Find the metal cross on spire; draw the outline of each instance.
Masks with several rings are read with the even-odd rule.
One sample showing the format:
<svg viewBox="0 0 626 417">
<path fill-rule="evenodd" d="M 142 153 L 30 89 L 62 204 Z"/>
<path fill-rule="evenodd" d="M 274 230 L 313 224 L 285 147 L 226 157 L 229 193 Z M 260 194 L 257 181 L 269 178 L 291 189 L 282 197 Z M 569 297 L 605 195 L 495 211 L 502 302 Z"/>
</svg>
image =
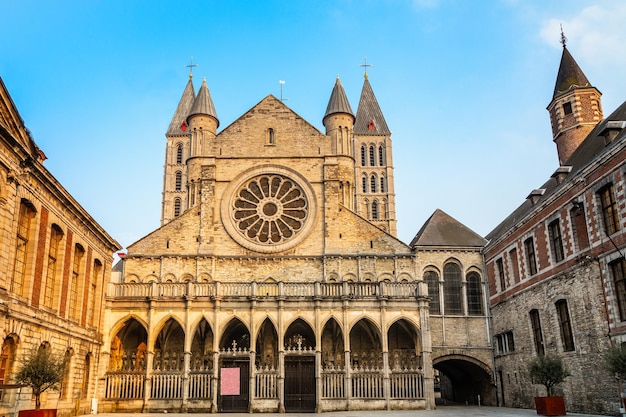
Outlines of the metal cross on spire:
<svg viewBox="0 0 626 417">
<path fill-rule="evenodd" d="M 364 77 L 367 78 L 368 78 L 367 69 L 368 67 L 372 67 L 373 65 L 367 63 L 367 57 L 364 57 L 364 63 L 359 65 L 362 67 L 364 67 Z"/>
<path fill-rule="evenodd" d="M 564 48 L 566 47 L 567 39 L 564 34 L 562 24 L 560 25 L 561 31 L 561 37 L 560 42 L 563 46 Z"/>
<path fill-rule="evenodd" d="M 200 65 L 194 64 L 193 63 L 193 56 L 192 55 L 190 59 L 190 63 L 191 64 L 184 66 L 190 69 L 189 78 L 192 79 L 193 77 L 193 76 L 192 72 L 194 67 L 198 67 Z"/>
</svg>

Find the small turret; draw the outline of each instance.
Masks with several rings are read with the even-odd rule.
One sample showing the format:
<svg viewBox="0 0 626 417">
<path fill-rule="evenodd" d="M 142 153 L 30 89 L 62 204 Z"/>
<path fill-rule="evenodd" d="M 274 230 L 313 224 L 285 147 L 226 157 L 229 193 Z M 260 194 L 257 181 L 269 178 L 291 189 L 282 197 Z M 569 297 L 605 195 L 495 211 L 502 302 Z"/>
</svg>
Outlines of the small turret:
<svg viewBox="0 0 626 417">
<path fill-rule="evenodd" d="M 547 108 L 550 114 L 554 142 L 556 143 L 560 165 L 566 165 L 567 160 L 591 131 L 603 118 L 601 103 L 601 93 L 591 84 L 566 47 L 566 39 L 562 32 L 563 51 L 552 100 Z"/>
<path fill-rule="evenodd" d="M 206 79 L 204 79 L 187 118 L 187 122 L 191 133 L 191 143 L 190 156 L 201 156 L 208 148 L 205 141 L 215 137 L 219 122 L 215 109 L 207 84 Z"/>
</svg>

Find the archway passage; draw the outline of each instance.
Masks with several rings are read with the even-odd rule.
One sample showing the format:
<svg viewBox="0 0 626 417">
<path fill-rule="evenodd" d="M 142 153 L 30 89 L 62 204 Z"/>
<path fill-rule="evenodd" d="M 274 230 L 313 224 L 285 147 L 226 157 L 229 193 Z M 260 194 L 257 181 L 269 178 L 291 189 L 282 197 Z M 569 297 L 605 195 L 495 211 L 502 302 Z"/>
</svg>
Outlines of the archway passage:
<svg viewBox="0 0 626 417">
<path fill-rule="evenodd" d="M 436 396 L 436 402 L 441 405 L 452 404 L 471 404 L 475 405 L 479 404 L 492 406 L 496 406 L 496 388 L 489 373 L 482 366 L 469 360 L 466 360 L 461 357 L 455 357 L 435 362 L 433 366 L 438 373 L 438 381 L 435 382 L 436 388 L 440 388 L 440 396 Z"/>
<path fill-rule="evenodd" d="M 316 404 L 315 359 L 314 353 L 315 349 L 315 335 L 311 327 L 303 319 L 296 319 L 288 328 L 285 335 L 285 346 L 286 354 L 284 362 L 285 381 L 284 384 L 284 406 L 286 412 L 315 412 Z"/>
</svg>

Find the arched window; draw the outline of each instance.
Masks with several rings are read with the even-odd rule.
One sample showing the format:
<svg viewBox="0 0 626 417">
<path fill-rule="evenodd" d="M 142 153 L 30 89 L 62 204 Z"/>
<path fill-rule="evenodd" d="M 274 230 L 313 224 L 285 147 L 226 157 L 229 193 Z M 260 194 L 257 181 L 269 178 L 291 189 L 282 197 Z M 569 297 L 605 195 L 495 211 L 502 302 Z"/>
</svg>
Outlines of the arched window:
<svg viewBox="0 0 626 417">
<path fill-rule="evenodd" d="M 28 200 L 22 199 L 20 205 L 17 229 L 15 264 L 12 283 L 11 287 L 11 291 L 17 295 L 23 296 L 27 263 L 29 259 L 29 253 L 30 247 L 29 242 L 31 230 L 31 220 L 35 217 L 36 213 L 35 209 Z"/>
<path fill-rule="evenodd" d="M 76 244 L 74 251 L 74 259 L 73 263 L 70 287 L 69 308 L 69 318 L 77 322 L 80 318 L 81 305 L 79 295 L 83 293 L 79 290 L 83 281 L 82 277 L 83 269 L 83 260 L 85 252 L 84 248 L 80 244 Z"/>
<path fill-rule="evenodd" d="M 180 215 L 181 211 L 181 202 L 180 198 L 176 198 L 174 202 L 174 217 L 178 217 Z"/>
<path fill-rule="evenodd" d="M 469 315 L 482 315 L 483 313 L 482 292 L 480 278 L 479 274 L 475 272 L 471 272 L 466 276 L 467 286 L 467 310 Z"/>
<path fill-rule="evenodd" d="M 374 166 L 376 165 L 375 160 L 375 149 L 373 145 L 369 147 L 370 165 L 370 166 Z"/>
<path fill-rule="evenodd" d="M 362 179 L 362 189 L 363 193 L 366 193 L 367 191 L 367 179 L 368 178 L 364 177 Z"/>
<path fill-rule="evenodd" d="M 462 314 L 462 291 L 461 272 L 460 267 L 456 264 L 451 262 L 446 264 L 444 267 L 444 314 Z"/>
<path fill-rule="evenodd" d="M 60 242 L 63 236 L 63 232 L 58 225 L 53 224 L 51 228 L 50 237 L 50 241 L 48 253 L 48 262 L 46 272 L 44 288 L 43 306 L 53 309 L 54 292 L 56 284 L 56 279 Z"/>
<path fill-rule="evenodd" d="M 370 191 L 373 193 L 375 193 L 377 188 L 377 180 L 375 175 L 373 174 L 370 179 Z"/>
<path fill-rule="evenodd" d="M 176 171 L 175 178 L 175 190 L 177 191 L 181 191 L 182 187 L 182 172 L 180 171 Z"/>
<path fill-rule="evenodd" d="M 178 143 L 177 145 L 176 152 L 176 164 L 182 164 L 183 160 L 183 147 L 182 143 Z"/>
<path fill-rule="evenodd" d="M 380 145 L 378 149 L 379 165 L 381 166 L 385 166 L 384 155 L 384 149 L 382 145 Z"/>
<path fill-rule="evenodd" d="M 366 146 L 363 144 L 361 147 L 361 166 L 366 166 Z"/>
<path fill-rule="evenodd" d="M 272 145 L 276 144 L 275 143 L 275 133 L 273 128 L 269 128 L 267 132 L 267 144 Z"/>
<path fill-rule="evenodd" d="M 7 374 L 10 374 L 11 366 L 14 361 L 16 344 L 12 337 L 6 337 L 4 340 L 0 350 L 0 386 L 5 384 L 6 380 Z M 3 393 L 3 390 L 0 388 L 0 397 Z"/>
<path fill-rule="evenodd" d="M 385 177 L 383 176 L 381 176 L 380 181 L 380 192 L 382 193 L 386 192 L 386 186 Z"/>
<path fill-rule="evenodd" d="M 430 311 L 431 314 L 441 314 L 440 302 L 440 298 L 439 277 L 437 273 L 433 271 L 427 271 L 424 275 L 424 280 L 427 284 L 428 288 L 428 294 L 431 299 L 429 303 Z"/>
<path fill-rule="evenodd" d="M 377 220 L 379 217 L 379 205 L 378 201 L 373 201 L 372 204 L 371 213 L 371 217 L 373 220 Z"/>
</svg>

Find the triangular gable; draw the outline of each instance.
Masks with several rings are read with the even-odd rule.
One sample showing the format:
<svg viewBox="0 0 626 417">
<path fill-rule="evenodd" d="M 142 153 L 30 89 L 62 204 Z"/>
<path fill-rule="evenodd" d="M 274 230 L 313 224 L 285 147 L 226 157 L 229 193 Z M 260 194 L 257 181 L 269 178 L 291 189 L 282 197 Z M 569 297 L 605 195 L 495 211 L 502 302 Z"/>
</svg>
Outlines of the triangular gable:
<svg viewBox="0 0 626 417">
<path fill-rule="evenodd" d="M 37 159 L 37 147 L 30 136 L 18 111 L 1 77 L 0 78 L 0 128 L 8 133 L 11 138 L 22 146 L 31 155 Z"/>
<path fill-rule="evenodd" d="M 487 242 L 485 239 L 438 208 L 425 223 L 410 244 L 411 247 L 422 246 L 466 247 L 483 247 Z"/>
<path fill-rule="evenodd" d="M 316 132 L 314 133 L 321 135 L 325 135 L 322 132 L 309 122 L 294 111 L 289 107 L 284 104 L 284 102 L 278 99 L 271 94 L 264 98 L 259 102 L 222 130 L 218 135 L 225 133 L 243 120 L 245 120 L 256 117 L 254 114 L 256 109 L 266 104 L 272 104 L 278 109 L 282 108 L 287 111 L 292 115 L 294 119 L 297 119 L 303 122 Z"/>
</svg>

